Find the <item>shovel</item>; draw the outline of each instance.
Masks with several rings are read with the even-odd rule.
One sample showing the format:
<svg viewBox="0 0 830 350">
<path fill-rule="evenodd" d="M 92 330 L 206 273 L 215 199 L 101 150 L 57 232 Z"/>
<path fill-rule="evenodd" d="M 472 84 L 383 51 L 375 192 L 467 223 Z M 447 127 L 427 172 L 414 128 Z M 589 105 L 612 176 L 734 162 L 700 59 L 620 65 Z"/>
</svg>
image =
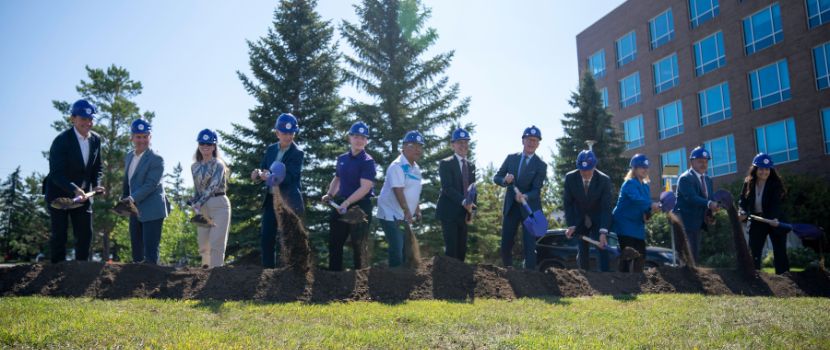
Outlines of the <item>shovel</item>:
<svg viewBox="0 0 830 350">
<path fill-rule="evenodd" d="M 80 195 L 73 198 L 64 197 L 60 197 L 53 200 L 50 204 L 51 207 L 56 209 L 63 210 L 77 209 L 85 204 L 82 201 L 82 197 Z M 99 192 L 91 191 L 84 194 L 85 197 L 90 198 L 104 192 Z"/>
<path fill-rule="evenodd" d="M 344 213 L 340 213 L 338 220 L 349 224 L 353 224 L 368 223 L 368 215 L 358 206 L 352 206 Z M 329 204 L 336 209 L 339 209 L 339 205 L 331 199 L 329 202 Z"/>
<path fill-rule="evenodd" d="M 541 210 L 533 211 L 523 198 L 521 201 L 523 209 L 528 212 L 528 216 L 524 219 L 523 224 L 526 230 L 538 238 L 544 236 L 547 232 L 548 225 L 547 220 L 544 214 Z M 521 195 L 523 194 L 515 187 L 513 187 L 516 194 Z"/>
</svg>

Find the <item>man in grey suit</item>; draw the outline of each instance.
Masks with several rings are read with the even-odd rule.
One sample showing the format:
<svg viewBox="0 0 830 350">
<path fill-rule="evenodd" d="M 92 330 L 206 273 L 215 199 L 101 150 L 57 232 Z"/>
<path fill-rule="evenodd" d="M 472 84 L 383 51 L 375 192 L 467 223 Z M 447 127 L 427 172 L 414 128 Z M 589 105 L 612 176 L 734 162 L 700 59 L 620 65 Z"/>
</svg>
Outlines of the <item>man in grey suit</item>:
<svg viewBox="0 0 830 350">
<path fill-rule="evenodd" d="M 717 203 L 712 200 L 714 191 L 712 181 L 706 174 L 708 169 L 708 162 L 711 158 L 710 154 L 704 147 L 700 146 L 691 151 L 690 158 L 691 167 L 678 178 L 676 192 L 677 202 L 673 212 L 680 214 L 689 243 L 690 249 L 695 261 L 699 261 L 699 252 L 702 240 L 701 230 L 707 230 L 705 217 L 718 210 Z"/>
<path fill-rule="evenodd" d="M 547 164 L 534 153 L 542 139 L 540 130 L 535 125 L 525 129 L 522 136 L 523 152 L 508 155 L 493 179 L 495 184 L 507 188 L 504 201 L 501 246 L 501 256 L 505 267 L 511 267 L 513 262 L 512 251 L 516 234 L 523 218 L 529 215 L 520 203 L 524 198 L 533 211 L 541 210 L 542 206 L 541 201 L 542 188 L 546 179 Z M 523 235 L 524 265 L 526 269 L 536 269 L 536 237 L 523 226 Z M 518 189 L 520 193 L 516 193 L 514 189 Z"/>
<path fill-rule="evenodd" d="M 131 126 L 131 141 L 135 149 L 127 154 L 125 164 L 125 174 L 123 182 L 123 199 L 133 202 L 138 210 L 138 214 L 130 217 L 129 228 L 131 239 L 133 262 L 139 262 L 157 264 L 159 257 L 159 247 L 163 223 L 168 213 L 164 190 L 161 182 L 164 170 L 164 162 L 162 157 L 156 154 L 149 147 L 151 136 L 151 126 L 145 119 L 136 119 Z"/>
<path fill-rule="evenodd" d="M 566 236 L 570 239 L 574 234 L 583 235 L 599 241 L 603 248 L 599 250 L 599 271 L 609 271 L 609 264 L 608 251 L 604 248 L 607 244 L 607 234 L 612 220 L 612 186 L 610 177 L 596 169 L 597 159 L 592 150 L 582 150 L 577 157 L 577 169 L 566 174 L 563 192 L 563 202 L 567 227 Z M 579 267 L 584 270 L 590 270 L 590 251 L 588 243 L 580 239 L 578 246 L 579 251 L 577 257 Z"/>
</svg>

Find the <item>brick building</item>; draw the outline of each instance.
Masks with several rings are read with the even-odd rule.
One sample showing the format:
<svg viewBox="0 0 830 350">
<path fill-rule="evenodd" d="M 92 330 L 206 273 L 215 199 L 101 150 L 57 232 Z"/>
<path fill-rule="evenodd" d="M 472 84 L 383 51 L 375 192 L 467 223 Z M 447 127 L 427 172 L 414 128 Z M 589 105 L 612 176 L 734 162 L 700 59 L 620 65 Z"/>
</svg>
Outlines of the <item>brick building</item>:
<svg viewBox="0 0 830 350">
<path fill-rule="evenodd" d="M 762 151 L 771 154 L 780 169 L 792 173 L 814 174 L 830 179 L 830 0 L 741 1 L 737 0 L 628 0 L 576 36 L 580 76 L 587 70 L 593 73 L 605 103 L 615 122 L 624 132 L 628 148 L 626 156 L 644 152 L 652 161 L 650 177 L 660 179 L 662 165 L 676 164 L 685 172 L 689 151 L 703 143 L 713 156 L 708 169 L 716 187 L 743 178 L 755 154 Z M 659 181 L 654 182 L 651 193 L 659 193 Z"/>
</svg>

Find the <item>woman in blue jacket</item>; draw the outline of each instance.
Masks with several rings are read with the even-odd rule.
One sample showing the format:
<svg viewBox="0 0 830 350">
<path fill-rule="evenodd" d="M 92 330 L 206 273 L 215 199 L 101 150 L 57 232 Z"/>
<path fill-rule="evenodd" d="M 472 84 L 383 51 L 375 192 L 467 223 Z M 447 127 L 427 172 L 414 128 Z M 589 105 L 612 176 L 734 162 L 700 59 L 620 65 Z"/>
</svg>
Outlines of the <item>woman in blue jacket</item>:
<svg viewBox="0 0 830 350">
<path fill-rule="evenodd" d="M 649 162 L 645 154 L 637 154 L 630 160 L 630 167 L 620 191 L 617 203 L 613 211 L 613 227 L 618 236 L 621 250 L 631 247 L 640 253 L 640 257 L 634 260 L 633 272 L 642 272 L 646 253 L 645 244 L 645 221 L 650 214 L 659 210 L 658 204 L 651 201 L 648 172 Z M 629 263 L 620 259 L 619 272 L 629 272 Z"/>
</svg>

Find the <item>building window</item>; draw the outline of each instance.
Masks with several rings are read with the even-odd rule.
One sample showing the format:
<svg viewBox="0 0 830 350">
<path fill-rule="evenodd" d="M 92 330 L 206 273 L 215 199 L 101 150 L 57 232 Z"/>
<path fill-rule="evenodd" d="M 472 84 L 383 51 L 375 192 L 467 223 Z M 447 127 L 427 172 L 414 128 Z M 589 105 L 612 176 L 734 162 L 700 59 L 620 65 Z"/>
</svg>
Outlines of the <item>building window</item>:
<svg viewBox="0 0 830 350">
<path fill-rule="evenodd" d="M 748 17 L 744 18 L 743 23 L 745 50 L 746 55 L 750 55 L 760 50 L 773 45 L 783 40 L 783 34 L 780 11 L 780 6 L 776 3 Z"/>
<path fill-rule="evenodd" d="M 658 123 L 659 130 L 658 131 L 660 139 L 664 139 L 683 133 L 684 129 L 683 124 L 682 101 L 678 100 L 662 106 L 657 109 Z"/>
<path fill-rule="evenodd" d="M 626 144 L 626 149 L 628 150 L 645 145 L 644 138 L 643 116 L 639 115 L 637 116 L 623 121 L 623 125 L 624 133 Z"/>
<path fill-rule="evenodd" d="M 636 49 L 636 34 L 633 30 L 631 32 L 618 39 L 616 42 L 617 56 L 617 65 L 622 66 L 629 62 L 633 61 L 636 57 L 637 50 Z"/>
<path fill-rule="evenodd" d="M 808 20 L 809 28 L 814 28 L 823 24 L 830 22 L 830 1 L 826 0 L 808 0 L 806 1 L 808 16 Z"/>
<path fill-rule="evenodd" d="M 707 141 L 704 143 L 704 147 L 709 150 L 711 154 L 711 158 L 707 172 L 710 177 L 714 177 L 737 172 L 737 167 L 734 143 L 734 138 L 731 134 L 723 137 Z"/>
<path fill-rule="evenodd" d="M 822 110 L 822 121 L 824 132 L 825 153 L 830 155 L 830 108 L 826 108 Z"/>
<path fill-rule="evenodd" d="M 619 81 L 620 97 L 620 102 L 621 108 L 627 107 L 639 102 L 641 98 L 639 71 L 635 73 L 626 77 Z"/>
<path fill-rule="evenodd" d="M 822 90 L 830 87 L 830 41 L 813 49 L 814 65 L 817 89 Z"/>
<path fill-rule="evenodd" d="M 668 165 L 672 165 L 679 166 L 679 172 L 681 173 L 687 170 L 686 149 L 684 148 L 681 148 L 674 150 L 663 153 L 661 153 L 661 163 L 663 167 Z M 674 177 L 672 180 L 672 185 L 676 185 L 679 177 Z M 661 176 L 662 174 L 662 168 L 661 170 Z"/>
<path fill-rule="evenodd" d="M 601 89 L 601 93 L 602 105 L 603 108 L 607 108 L 609 104 L 608 101 L 608 89 L 609 88 L 605 87 Z"/>
<path fill-rule="evenodd" d="M 726 119 L 730 119 L 732 115 L 731 110 L 731 104 L 729 94 L 729 89 L 728 82 L 727 82 L 708 88 L 702 91 L 698 92 L 698 97 L 700 116 L 701 126 L 709 125 Z"/>
<path fill-rule="evenodd" d="M 689 0 L 690 16 L 691 27 L 695 28 L 719 15 L 719 5 L 718 0 Z"/>
<path fill-rule="evenodd" d="M 723 39 L 723 35 L 720 31 L 699 41 L 694 44 L 695 65 L 695 70 L 696 76 L 701 76 L 720 67 L 725 66 L 726 63 Z"/>
<path fill-rule="evenodd" d="M 793 118 L 756 128 L 757 151 L 766 153 L 772 158 L 775 163 L 783 163 L 798 160 L 798 150 L 796 132 Z"/>
<path fill-rule="evenodd" d="M 673 55 L 660 60 L 653 64 L 654 84 L 655 93 L 661 93 L 675 86 L 679 83 L 679 78 L 677 58 L 677 54 L 671 54 Z"/>
<path fill-rule="evenodd" d="M 588 58 L 588 66 L 591 73 L 593 74 L 594 78 L 600 78 L 605 76 L 606 71 L 605 56 L 605 52 L 603 48 Z"/>
<path fill-rule="evenodd" d="M 788 67 L 786 59 L 785 59 L 750 72 L 749 77 L 752 107 L 755 110 L 770 106 L 791 99 L 789 76 L 788 78 Z"/>
<path fill-rule="evenodd" d="M 672 13 L 671 9 L 669 9 L 655 17 L 649 22 L 651 38 L 651 48 L 653 49 L 669 42 L 674 38 L 674 29 Z"/>
</svg>

